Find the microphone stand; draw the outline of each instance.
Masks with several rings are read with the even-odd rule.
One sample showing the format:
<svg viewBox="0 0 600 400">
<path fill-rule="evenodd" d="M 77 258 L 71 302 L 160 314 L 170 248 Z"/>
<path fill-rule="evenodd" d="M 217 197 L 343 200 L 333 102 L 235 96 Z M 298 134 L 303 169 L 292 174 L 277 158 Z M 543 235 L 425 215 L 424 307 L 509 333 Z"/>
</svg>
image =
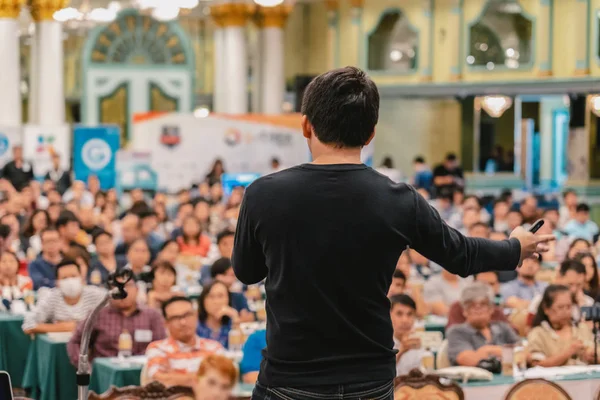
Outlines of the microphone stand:
<svg viewBox="0 0 600 400">
<path fill-rule="evenodd" d="M 87 400 L 88 396 L 91 370 L 88 357 L 89 345 L 92 331 L 98 315 L 102 308 L 104 308 L 110 299 L 123 299 L 128 295 L 123 286 L 131 279 L 132 275 L 131 270 L 125 270 L 122 272 L 116 272 L 110 276 L 107 285 L 114 287 L 107 292 L 105 296 L 94 309 L 87 318 L 84 327 L 81 340 L 76 382 L 78 386 L 78 400 Z M 123 282 L 118 282 L 120 277 Z"/>
</svg>

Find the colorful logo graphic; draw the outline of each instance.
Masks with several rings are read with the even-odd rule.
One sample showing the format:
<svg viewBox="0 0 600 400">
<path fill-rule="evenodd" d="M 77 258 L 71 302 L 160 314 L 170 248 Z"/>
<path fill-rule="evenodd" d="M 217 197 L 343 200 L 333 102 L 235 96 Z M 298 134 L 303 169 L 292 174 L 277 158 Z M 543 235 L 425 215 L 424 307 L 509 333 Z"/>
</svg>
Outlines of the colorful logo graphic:
<svg viewBox="0 0 600 400">
<path fill-rule="evenodd" d="M 234 128 L 230 128 L 225 132 L 224 139 L 226 144 L 233 147 L 237 145 L 241 142 L 242 138 L 242 134 L 241 133 L 238 129 Z"/>
<path fill-rule="evenodd" d="M 91 170 L 100 170 L 106 167 L 110 163 L 112 155 L 112 151 L 109 145 L 103 140 L 95 138 L 86 142 L 82 148 L 81 153 L 82 159 L 85 165 Z"/>
<path fill-rule="evenodd" d="M 0 156 L 2 156 L 8 152 L 9 148 L 9 141 L 6 135 L 2 133 L 0 133 Z"/>
<path fill-rule="evenodd" d="M 36 152 L 38 153 L 47 152 L 45 151 L 52 152 L 53 150 L 53 145 L 55 141 L 55 136 L 51 134 L 48 135 L 40 134 L 37 139 Z"/>
<path fill-rule="evenodd" d="M 163 126 L 160 139 L 160 143 L 168 147 L 172 148 L 180 144 L 181 140 L 180 131 L 178 126 Z"/>
</svg>

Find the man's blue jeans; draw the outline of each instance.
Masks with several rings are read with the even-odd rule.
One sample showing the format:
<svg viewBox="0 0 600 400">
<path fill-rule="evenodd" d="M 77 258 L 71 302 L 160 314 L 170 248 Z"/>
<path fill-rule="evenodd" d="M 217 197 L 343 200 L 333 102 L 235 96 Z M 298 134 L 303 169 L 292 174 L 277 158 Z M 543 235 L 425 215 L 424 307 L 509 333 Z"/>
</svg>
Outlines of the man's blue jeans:
<svg viewBox="0 0 600 400">
<path fill-rule="evenodd" d="M 393 380 L 367 383 L 356 383 L 341 385 L 329 385 L 297 388 L 281 387 L 265 387 L 257 382 L 252 395 L 252 400 L 393 400 L 394 388 Z"/>
</svg>

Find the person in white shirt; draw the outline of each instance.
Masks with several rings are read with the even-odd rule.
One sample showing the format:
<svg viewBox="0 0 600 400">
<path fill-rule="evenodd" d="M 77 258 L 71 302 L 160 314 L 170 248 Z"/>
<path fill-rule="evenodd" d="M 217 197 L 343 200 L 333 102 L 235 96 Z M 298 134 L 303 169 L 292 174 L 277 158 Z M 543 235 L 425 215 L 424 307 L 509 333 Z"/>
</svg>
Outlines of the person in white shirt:
<svg viewBox="0 0 600 400">
<path fill-rule="evenodd" d="M 470 280 L 461 278 L 457 275 L 451 273 L 444 269 L 440 274 L 432 276 L 424 285 L 424 296 L 425 300 L 429 306 L 432 313 L 436 315 L 447 316 L 450 305 L 459 300 L 461 292 L 468 284 Z"/>
<path fill-rule="evenodd" d="M 402 172 L 399 170 L 394 168 L 393 164 L 393 160 L 389 157 L 385 157 L 380 167 L 375 170 L 383 175 L 387 176 L 389 179 L 396 183 L 402 182 L 403 178 Z"/>
<path fill-rule="evenodd" d="M 65 259 L 56 266 L 57 288 L 40 290 L 36 310 L 25 316 L 22 328 L 26 334 L 31 334 L 55 332 L 71 332 L 75 330 L 78 322 L 86 318 L 89 314 L 105 296 L 105 290 L 97 287 L 84 285 L 85 278 L 82 274 L 79 265 L 73 260 Z"/>
<path fill-rule="evenodd" d="M 424 351 L 421 347 L 421 339 L 412 335 L 416 317 L 416 304 L 412 298 L 405 294 L 397 294 L 390 297 L 391 305 L 391 309 L 390 313 L 394 334 L 394 349 L 398 350 L 396 357 L 396 370 L 397 376 L 405 375 L 415 368 L 419 368 Z"/>
<path fill-rule="evenodd" d="M 577 203 L 578 205 L 578 197 L 575 191 L 571 189 L 569 189 L 563 192 L 563 204 L 559 209 L 559 218 L 558 229 L 562 228 L 571 220 L 575 218 Z"/>
</svg>

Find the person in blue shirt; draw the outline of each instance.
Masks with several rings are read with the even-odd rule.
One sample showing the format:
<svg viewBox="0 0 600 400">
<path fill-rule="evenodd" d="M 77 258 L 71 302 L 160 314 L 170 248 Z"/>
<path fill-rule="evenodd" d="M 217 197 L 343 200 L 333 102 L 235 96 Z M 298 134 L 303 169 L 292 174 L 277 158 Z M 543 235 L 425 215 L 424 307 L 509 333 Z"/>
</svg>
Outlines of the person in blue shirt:
<svg viewBox="0 0 600 400">
<path fill-rule="evenodd" d="M 541 258 L 529 258 L 522 261 L 522 265 L 518 270 L 518 278 L 502 285 L 500 291 L 501 295 L 504 300 L 506 307 L 518 309 L 522 309 L 528 307 L 531 301 L 537 296 L 543 293 L 548 285 L 544 282 L 536 281 L 535 277 L 541 266 Z"/>
<path fill-rule="evenodd" d="M 594 243 L 599 233 L 598 225 L 589 219 L 590 207 L 584 203 L 577 204 L 575 218 L 568 222 L 565 226 L 563 230 L 568 236 L 574 239 L 582 238 L 588 241 Z"/>
<path fill-rule="evenodd" d="M 60 251 L 61 245 L 61 241 L 59 233 L 55 228 L 46 228 L 41 233 L 42 253 L 33 261 L 29 264 L 28 269 L 29 275 L 33 282 L 34 290 L 37 290 L 42 287 L 47 287 L 51 288 L 55 287 L 56 271 L 56 267 L 63 258 Z"/>
<path fill-rule="evenodd" d="M 231 291 L 232 286 L 237 280 L 233 270 L 231 260 L 224 257 L 217 260 L 211 267 L 211 277 L 213 281 L 219 281 L 225 284 L 230 292 L 232 301 L 231 303 L 232 307 L 240 313 L 240 317 L 242 322 L 254 321 L 254 315 L 249 310 L 248 302 L 243 293 L 240 293 Z"/>
<path fill-rule="evenodd" d="M 263 357 L 261 352 L 267 347 L 266 338 L 266 330 L 258 330 L 249 336 L 243 348 L 243 357 L 240 363 L 240 372 L 244 383 L 253 384 L 257 381 L 258 375 Z"/>
<path fill-rule="evenodd" d="M 413 180 L 413 184 L 416 189 L 422 188 L 430 192 L 433 182 L 433 174 L 431 170 L 427 164 L 422 156 L 417 156 L 413 162 L 415 173 Z"/>
<path fill-rule="evenodd" d="M 196 332 L 199 337 L 217 341 L 227 348 L 228 344 L 229 333 L 233 325 L 239 323 L 239 314 L 232 306 L 232 296 L 224 282 L 214 281 L 203 289 L 198 300 L 198 323 Z"/>
</svg>

